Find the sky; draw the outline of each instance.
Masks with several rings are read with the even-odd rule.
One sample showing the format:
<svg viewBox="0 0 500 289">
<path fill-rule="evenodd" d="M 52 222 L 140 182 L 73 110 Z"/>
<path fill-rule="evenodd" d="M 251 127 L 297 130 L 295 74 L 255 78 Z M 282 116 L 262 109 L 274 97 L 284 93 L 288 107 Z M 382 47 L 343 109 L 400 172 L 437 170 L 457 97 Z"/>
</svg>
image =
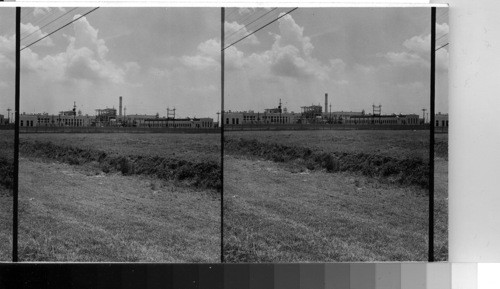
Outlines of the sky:
<svg viewBox="0 0 500 289">
<path fill-rule="evenodd" d="M 220 111 L 220 64 L 206 69 L 203 60 L 196 58 L 201 54 L 199 45 L 210 39 L 220 39 L 220 8 L 100 8 L 21 52 L 21 112 L 31 113 L 38 112 L 58 113 L 59 111 L 72 109 L 74 101 L 83 114 L 95 115 L 95 109 L 119 106 L 118 97 L 123 96 L 123 104 L 127 114 L 158 114 L 165 117 L 168 108 L 176 108 L 176 117 L 217 117 L 216 113 Z M 0 9 L 0 74 L 2 81 L 0 88 L 1 103 L 12 108 L 14 104 L 14 9 Z M 73 8 L 29 8 L 22 13 L 21 32 L 22 46 L 26 45 L 90 10 L 90 8 L 78 8 L 54 23 L 38 30 L 52 19 L 67 12 Z M 6 114 L 5 110 L 0 104 L 0 113 Z"/>
<path fill-rule="evenodd" d="M 300 112 L 300 107 L 314 104 L 324 106 L 324 94 L 328 92 L 333 111 L 372 111 L 372 105 L 382 105 L 382 114 L 413 113 L 422 114 L 422 108 L 430 108 L 430 8 L 299 8 L 248 38 L 226 49 L 226 87 L 225 110 L 241 111 L 248 110 L 261 111 L 266 108 L 278 107 L 279 98 L 289 111 Z M 436 89 L 436 112 L 448 113 L 448 52 L 445 46 L 437 52 Z M 264 10 L 228 8 L 226 29 L 227 46 L 236 39 L 239 31 L 247 30 L 241 25 L 249 22 L 245 18 L 246 14 L 264 15 Z M 447 9 L 437 9 L 437 39 L 448 32 Z M 437 45 L 446 44 L 447 35 L 437 40 Z M 281 15 L 291 9 L 281 9 L 272 13 Z"/>
<path fill-rule="evenodd" d="M 372 104 L 382 104 L 382 113 L 421 113 L 423 108 L 429 109 L 429 92 L 430 8 L 300 8 L 225 50 L 225 110 L 251 110 L 260 111 L 277 106 L 280 98 L 289 111 L 299 112 L 301 106 L 324 103 L 324 94 L 328 92 L 333 111 L 371 111 Z M 118 97 L 122 95 L 127 114 L 155 114 L 166 115 L 166 109 L 176 107 L 176 117 L 217 117 L 216 113 L 220 111 L 221 80 L 220 76 L 221 18 L 220 8 L 100 8 L 21 52 L 21 113 L 43 112 L 54 113 L 72 108 L 74 102 L 83 113 L 93 115 L 98 108 L 118 107 Z M 14 108 L 14 8 L 1 8 L 0 14 L 0 114 L 6 115 L 6 108 Z M 88 8 L 26 8 L 22 13 L 22 46 L 27 45 L 91 9 Z M 240 38 L 290 9 L 254 8 L 227 8 L 226 12 L 225 33 L 225 46 Z M 448 113 L 448 52 L 446 46 L 437 52 L 436 111 Z M 437 37 L 448 34 L 447 14 L 445 9 L 438 9 Z M 42 27 L 52 19 L 65 13 L 69 13 L 48 27 Z M 449 39 L 445 36 L 438 41 L 439 46 Z M 244 26 L 268 12 L 265 16 L 249 25 Z"/>
</svg>

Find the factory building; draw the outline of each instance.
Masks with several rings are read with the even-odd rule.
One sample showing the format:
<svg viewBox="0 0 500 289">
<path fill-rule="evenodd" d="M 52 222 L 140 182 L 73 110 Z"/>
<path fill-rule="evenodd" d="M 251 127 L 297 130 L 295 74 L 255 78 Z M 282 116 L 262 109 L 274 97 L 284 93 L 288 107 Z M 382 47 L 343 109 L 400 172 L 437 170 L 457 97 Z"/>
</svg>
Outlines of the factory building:
<svg viewBox="0 0 500 289">
<path fill-rule="evenodd" d="M 4 115 L 0 114 L 0 125 L 4 125 L 8 123 L 7 122 L 5 118 L 4 119 Z"/>
<path fill-rule="evenodd" d="M 180 128 L 213 128 L 214 126 L 212 118 L 178 118 L 180 119 L 172 118 L 157 118 L 153 118 L 145 119 L 144 126 L 149 127 L 157 127 Z"/>
<path fill-rule="evenodd" d="M 19 122 L 20 127 L 50 126 L 60 126 L 79 127 L 90 126 L 94 121 L 94 117 L 86 115 L 70 115 L 64 114 L 54 115 L 50 115 L 46 113 L 40 114 L 28 114 L 24 113 L 19 116 L 20 124 Z"/>
<path fill-rule="evenodd" d="M 435 127 L 448 127 L 449 122 L 448 118 L 448 114 L 441 114 L 441 112 L 439 112 L 439 113 L 435 115 Z"/>
<path fill-rule="evenodd" d="M 386 115 L 375 115 L 353 115 L 344 121 L 345 124 L 364 125 L 370 124 L 375 125 L 419 125 L 420 123 L 419 116 L 416 114 L 411 114 L 405 115 L 401 114 L 397 115 L 396 114 Z"/>
<path fill-rule="evenodd" d="M 300 114 L 285 112 L 279 112 L 273 109 L 267 109 L 263 112 L 245 111 L 237 112 L 229 111 L 224 113 L 224 123 L 229 125 L 252 124 L 288 124 L 297 123 L 297 121 L 300 117 Z"/>
<path fill-rule="evenodd" d="M 148 119 L 156 118 L 156 115 L 152 115 L 142 114 L 144 115 L 136 114 L 131 114 L 123 117 L 122 124 L 123 122 L 123 126 L 135 127 L 139 127 L 146 126 L 145 124 L 145 120 Z"/>
</svg>

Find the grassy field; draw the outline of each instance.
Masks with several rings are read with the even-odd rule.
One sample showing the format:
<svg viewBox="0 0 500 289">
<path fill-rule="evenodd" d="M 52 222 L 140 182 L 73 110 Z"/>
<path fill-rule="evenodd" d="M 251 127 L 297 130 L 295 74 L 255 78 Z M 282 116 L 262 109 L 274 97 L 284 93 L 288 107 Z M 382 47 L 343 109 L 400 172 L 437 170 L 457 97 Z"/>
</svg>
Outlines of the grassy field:
<svg viewBox="0 0 500 289">
<path fill-rule="evenodd" d="M 428 131 L 327 131 L 265 132 L 229 132 L 225 133 L 224 194 L 224 252 L 226 260 L 232 262 L 363 261 L 414 261 L 427 259 L 428 221 Z M 436 259 L 443 260 L 447 258 L 447 139 L 439 135 L 436 146 L 436 217 Z"/>
<path fill-rule="evenodd" d="M 13 161 L 14 141 L 14 130 L 0 130 L 0 219 L 2 220 L 0 223 L 0 261 L 8 261 L 12 260 L 12 220 L 13 216 L 12 211 L 13 200 L 12 195 Z"/>
<path fill-rule="evenodd" d="M 21 261 L 66 261 L 119 262 L 123 261 L 166 262 L 217 262 L 220 258 L 220 136 L 209 134 L 188 135 L 178 134 L 121 134 L 21 134 L 20 165 L 19 212 L 20 216 L 19 257 Z"/>
</svg>

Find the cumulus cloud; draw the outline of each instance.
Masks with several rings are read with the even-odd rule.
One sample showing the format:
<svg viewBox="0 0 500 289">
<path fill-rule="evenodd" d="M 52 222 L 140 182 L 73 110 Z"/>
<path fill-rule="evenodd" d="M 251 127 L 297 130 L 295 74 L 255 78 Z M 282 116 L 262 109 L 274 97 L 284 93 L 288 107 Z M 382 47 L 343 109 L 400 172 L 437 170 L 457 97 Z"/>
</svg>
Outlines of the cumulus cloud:
<svg viewBox="0 0 500 289">
<path fill-rule="evenodd" d="M 236 41 L 249 34 L 252 31 L 248 31 L 245 25 L 237 23 L 238 22 L 225 22 L 225 32 L 226 36 L 229 41 L 227 42 L 231 42 Z M 254 33 L 246 38 L 240 43 L 244 44 L 250 44 L 255 45 L 260 43 Z"/>
<path fill-rule="evenodd" d="M 0 66 L 6 68 L 10 68 L 14 67 L 15 63 L 14 57 L 15 57 L 14 53 L 15 49 L 15 39 L 13 35 L 11 36 L 1 36 L 0 34 Z"/>
<path fill-rule="evenodd" d="M 41 31 L 39 26 L 36 26 L 31 23 L 21 23 L 21 35 L 22 35 L 21 39 L 25 37 L 26 44 L 28 44 L 28 42 L 31 42 L 41 38 L 47 36 L 47 33 L 44 33 Z M 46 46 L 53 46 L 54 44 L 51 38 L 47 37 L 37 43 L 37 45 Z"/>
<path fill-rule="evenodd" d="M 37 16 L 41 16 L 45 15 L 52 10 L 51 9 L 50 7 L 35 7 L 33 11 L 33 15 L 36 17 Z"/>
<path fill-rule="evenodd" d="M 418 35 L 404 41 L 402 45 L 407 50 L 402 52 L 390 52 L 385 55 L 386 59 L 393 64 L 402 66 L 417 65 L 425 67 L 430 67 L 429 58 L 431 37 L 429 33 L 426 35 Z M 436 52 L 436 62 L 438 70 L 447 70 L 448 66 L 448 52 L 446 48 L 442 48 Z M 436 38 L 441 37 L 449 32 L 449 27 L 447 23 L 436 24 Z"/>
<path fill-rule="evenodd" d="M 45 7 L 35 7 L 33 10 L 33 14 L 35 17 L 39 16 L 43 16 L 47 14 L 54 9 L 56 9 L 62 12 L 66 12 L 66 9 L 62 7 L 55 8 Z"/>
<path fill-rule="evenodd" d="M 75 37 L 68 37 L 69 43 L 65 51 L 54 55 L 48 55 L 41 57 L 30 48 L 23 50 L 23 67 L 27 72 L 38 73 L 47 80 L 58 81 L 77 81 L 86 80 L 96 84 L 103 83 L 123 83 L 125 77 L 126 71 L 133 68 L 137 69 L 137 63 L 133 64 L 130 63 L 122 68 L 107 59 L 106 56 L 109 50 L 106 45 L 104 40 L 98 37 L 98 30 L 91 26 L 87 19 L 84 17 L 73 24 Z M 79 17 L 79 14 L 73 17 Z"/>
<path fill-rule="evenodd" d="M 345 63 L 340 59 L 332 59 L 324 63 L 320 61 L 313 56 L 314 45 L 312 43 L 310 38 L 304 35 L 304 28 L 297 24 L 291 15 L 286 15 L 278 20 L 279 33 L 273 34 L 274 42 L 268 50 L 246 54 L 242 51 L 238 49 L 238 45 L 232 46 L 225 50 L 225 67 L 226 71 L 244 71 L 250 77 L 260 78 L 265 77 L 269 79 L 276 77 L 282 77 L 294 79 L 303 79 L 330 80 L 333 78 L 339 78 L 345 67 Z M 198 46 L 196 55 L 182 57 L 182 63 L 186 66 L 200 70 L 207 69 L 213 69 L 220 66 L 220 40 L 216 39 L 209 39 Z M 226 23 L 226 29 L 236 31 L 243 26 L 235 22 L 231 23 Z M 248 33 L 246 30 L 242 29 L 244 34 Z"/>
<path fill-rule="evenodd" d="M 331 72 L 340 72 L 345 66 L 344 62 L 339 59 L 333 59 L 326 63 L 322 63 L 312 55 L 314 48 L 310 38 L 304 35 L 304 28 L 299 26 L 292 17 L 291 15 L 287 15 L 279 19 L 279 34 L 274 35 L 275 39 L 271 49 L 263 53 L 260 57 L 268 61 L 272 72 L 279 76 L 297 78 L 315 78 L 321 80 L 325 80 L 329 79 Z"/>
</svg>

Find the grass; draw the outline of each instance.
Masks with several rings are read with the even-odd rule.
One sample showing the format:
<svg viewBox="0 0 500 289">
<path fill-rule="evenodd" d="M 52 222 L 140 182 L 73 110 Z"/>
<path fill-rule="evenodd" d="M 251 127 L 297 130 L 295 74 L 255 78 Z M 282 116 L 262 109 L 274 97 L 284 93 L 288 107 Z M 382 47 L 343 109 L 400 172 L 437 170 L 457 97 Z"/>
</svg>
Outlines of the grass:
<svg viewBox="0 0 500 289">
<path fill-rule="evenodd" d="M 219 245 L 220 217 L 220 199 L 214 194 L 189 188 L 180 188 L 171 182 L 136 176 L 124 176 L 120 173 L 95 175 L 68 164 L 39 162 L 27 159 L 21 159 L 19 221 L 19 257 L 21 261 L 70 261 L 95 262 L 216 262 L 220 255 Z"/>
<path fill-rule="evenodd" d="M 120 155 L 116 153 L 109 154 L 105 151 L 97 150 L 86 148 L 83 149 L 76 146 L 54 144 L 53 142 L 27 141 L 23 141 L 20 145 L 20 150 L 23 155 L 28 156 L 60 161 L 73 165 L 93 164 L 104 172 L 107 173 L 114 171 L 120 172 L 124 175 L 139 175 L 154 176 L 161 179 L 168 180 L 176 180 L 197 187 L 221 190 L 221 169 L 219 163 L 207 160 L 198 162 L 193 162 L 171 157 L 161 157 L 157 155 Z"/>
<path fill-rule="evenodd" d="M 0 223 L 0 261 L 12 261 L 12 225 L 13 213 L 12 215 L 13 198 L 10 190 L 0 187 L 0 217 L 2 221 Z"/>
<path fill-rule="evenodd" d="M 220 135 L 216 134 L 188 134 L 166 133 L 138 134 L 123 133 L 103 134 L 72 134 L 68 133 L 46 134 L 30 134 L 20 134 L 21 142 L 51 142 L 58 145 L 65 146 L 76 146 L 82 149 L 86 149 L 104 151 L 108 154 L 125 155 L 154 156 L 182 159 L 188 161 L 207 161 L 220 162 Z"/>
<path fill-rule="evenodd" d="M 227 262 L 370 261 L 427 261 L 428 215 L 427 165 L 428 161 L 428 132 L 416 131 L 311 131 L 286 132 L 226 132 L 226 153 L 224 175 L 224 233 L 224 252 Z M 436 238 L 435 247 L 437 260 L 447 260 L 447 138 L 440 136 L 436 143 L 439 147 L 435 152 L 440 165 L 436 172 Z"/>
<path fill-rule="evenodd" d="M 237 140 L 228 139 L 225 143 L 225 148 L 229 152 L 260 157 L 277 162 L 294 162 L 310 170 L 318 168 L 325 169 L 329 172 L 337 172 L 344 171 L 361 173 L 367 176 L 388 180 L 392 182 L 407 185 L 417 185 L 428 189 L 428 176 L 429 172 L 428 163 L 425 163 L 422 158 L 414 157 L 402 159 L 381 155 L 369 154 L 358 152 L 316 152 L 307 147 L 293 146 L 289 146 L 277 143 L 262 142 L 240 138 Z"/>
<path fill-rule="evenodd" d="M 20 186 L 20 259 L 24 261 L 66 261 L 119 262 L 123 261 L 166 262 L 218 262 L 220 255 L 220 164 L 218 160 L 221 151 L 216 152 L 217 142 L 211 135 L 139 134 L 77 134 L 31 134 L 21 135 Z"/>
<path fill-rule="evenodd" d="M 0 223 L 0 261 L 12 261 L 12 222 L 13 216 L 12 212 L 13 200 L 12 194 L 13 168 L 14 140 L 14 130 L 0 130 L 0 220 L 2 220 Z"/>
<path fill-rule="evenodd" d="M 12 188 L 13 184 L 13 171 L 14 149 L 14 130 L 0 130 L 0 187 L 6 188 L 8 190 L 4 190 L 4 194 L 9 192 Z"/>
</svg>

